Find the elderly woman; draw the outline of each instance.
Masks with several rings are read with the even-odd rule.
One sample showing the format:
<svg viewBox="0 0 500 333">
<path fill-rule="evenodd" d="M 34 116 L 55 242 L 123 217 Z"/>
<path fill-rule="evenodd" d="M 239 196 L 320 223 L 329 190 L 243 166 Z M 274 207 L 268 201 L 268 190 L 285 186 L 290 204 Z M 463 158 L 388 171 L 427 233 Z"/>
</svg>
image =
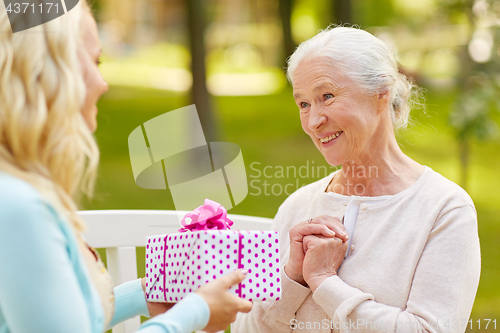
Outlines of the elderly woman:
<svg viewBox="0 0 500 333">
<path fill-rule="evenodd" d="M 249 314 L 239 314 L 232 332 L 347 332 L 352 331 L 375 332 L 433 332 L 464 331 L 473 305 L 480 274 L 480 250 L 478 238 L 476 212 L 472 201 L 465 191 L 428 167 L 422 165 L 403 154 L 393 134 L 408 123 L 413 84 L 398 72 L 397 61 L 384 43 L 366 31 L 343 26 L 324 30 L 299 46 L 289 60 L 288 73 L 303 128 L 330 165 L 342 165 L 340 170 L 295 192 L 281 206 L 274 221 L 274 229 L 280 231 L 282 262 L 282 300 L 257 303 Z"/>
</svg>

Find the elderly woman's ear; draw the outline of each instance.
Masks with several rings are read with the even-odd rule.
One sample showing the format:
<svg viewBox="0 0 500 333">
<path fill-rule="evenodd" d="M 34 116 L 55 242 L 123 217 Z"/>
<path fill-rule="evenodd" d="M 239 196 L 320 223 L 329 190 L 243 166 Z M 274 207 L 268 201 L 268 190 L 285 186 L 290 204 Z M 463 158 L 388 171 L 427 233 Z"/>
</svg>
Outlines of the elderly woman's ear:
<svg viewBox="0 0 500 333">
<path fill-rule="evenodd" d="M 390 90 L 388 90 L 386 91 L 378 94 L 378 106 L 377 113 L 379 114 L 385 111 L 386 110 L 388 110 L 390 103 Z"/>
</svg>

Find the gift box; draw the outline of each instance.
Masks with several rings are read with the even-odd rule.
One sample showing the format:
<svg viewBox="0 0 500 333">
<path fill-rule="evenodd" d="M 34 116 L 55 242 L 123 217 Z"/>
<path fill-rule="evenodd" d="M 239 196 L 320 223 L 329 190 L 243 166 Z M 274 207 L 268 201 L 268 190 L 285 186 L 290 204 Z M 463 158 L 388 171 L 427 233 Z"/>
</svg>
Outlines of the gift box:
<svg viewBox="0 0 500 333">
<path fill-rule="evenodd" d="M 228 290 L 244 299 L 253 301 L 278 300 L 281 295 L 280 268 L 278 236 L 277 232 L 269 231 L 238 231 L 228 229 L 233 224 L 227 217 L 224 208 L 215 202 L 205 200 L 205 204 L 183 219 L 181 232 L 167 235 L 159 235 L 147 237 L 146 256 L 146 292 L 148 301 L 157 302 L 178 302 L 187 294 L 196 290 L 203 285 L 217 278 L 228 274 L 239 268 L 248 270 L 247 278 L 238 285 L 232 287 Z"/>
</svg>

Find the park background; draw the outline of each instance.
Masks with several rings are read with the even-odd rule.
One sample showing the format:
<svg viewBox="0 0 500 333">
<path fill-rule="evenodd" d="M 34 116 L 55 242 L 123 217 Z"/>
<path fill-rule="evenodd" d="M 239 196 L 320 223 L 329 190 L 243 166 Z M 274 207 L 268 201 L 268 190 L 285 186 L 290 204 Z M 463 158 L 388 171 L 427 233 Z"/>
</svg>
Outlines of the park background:
<svg viewBox="0 0 500 333">
<path fill-rule="evenodd" d="M 498 132 L 500 101 L 498 97 L 500 78 L 500 1 L 486 0 L 143 0 L 94 0 L 93 7 L 98 23 L 103 50 L 101 72 L 110 85 L 110 90 L 99 102 L 97 139 L 101 152 L 101 165 L 94 197 L 83 201 L 83 209 L 175 209 L 169 190 L 145 190 L 135 185 L 128 153 L 128 136 L 132 130 L 146 121 L 171 110 L 196 103 L 207 141 L 235 142 L 241 148 L 250 185 L 249 194 L 243 202 L 231 209 L 230 213 L 272 217 L 291 191 L 316 180 L 333 171 L 301 128 L 298 111 L 284 73 L 285 60 L 297 45 L 333 23 L 360 26 L 385 41 L 394 51 L 401 65 L 401 71 L 412 77 L 422 89 L 424 99 L 413 107 L 411 126 L 397 135 L 402 150 L 418 162 L 428 166 L 466 189 L 476 204 L 482 253 L 482 269 L 480 285 L 471 317 L 474 323 L 472 331 L 478 331 L 477 320 L 481 320 L 481 331 L 485 330 L 486 319 L 497 320 L 500 329 L 500 163 L 500 140 Z M 138 248 L 138 275 L 144 276 L 144 248 Z M 492 322 L 487 331 L 495 331 Z M 290 172 L 279 173 L 280 167 Z"/>
</svg>

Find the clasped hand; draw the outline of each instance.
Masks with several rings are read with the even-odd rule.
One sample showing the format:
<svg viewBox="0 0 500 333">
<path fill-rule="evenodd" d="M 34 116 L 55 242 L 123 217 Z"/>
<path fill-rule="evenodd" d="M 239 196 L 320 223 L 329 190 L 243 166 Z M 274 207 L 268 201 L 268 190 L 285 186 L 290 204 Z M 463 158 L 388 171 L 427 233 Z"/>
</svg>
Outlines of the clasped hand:
<svg viewBox="0 0 500 333">
<path fill-rule="evenodd" d="M 320 216 L 313 219 L 310 223 L 304 222 L 299 223 L 290 229 L 290 254 L 288 262 L 285 266 L 285 272 L 290 278 L 303 285 L 308 285 L 314 292 L 325 279 L 337 274 L 337 272 L 344 259 L 347 248 L 348 235 L 344 226 L 338 218 L 329 216 Z"/>
</svg>

